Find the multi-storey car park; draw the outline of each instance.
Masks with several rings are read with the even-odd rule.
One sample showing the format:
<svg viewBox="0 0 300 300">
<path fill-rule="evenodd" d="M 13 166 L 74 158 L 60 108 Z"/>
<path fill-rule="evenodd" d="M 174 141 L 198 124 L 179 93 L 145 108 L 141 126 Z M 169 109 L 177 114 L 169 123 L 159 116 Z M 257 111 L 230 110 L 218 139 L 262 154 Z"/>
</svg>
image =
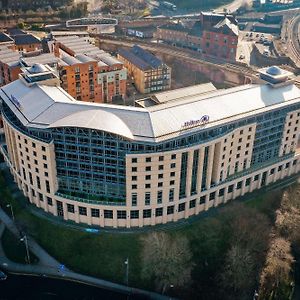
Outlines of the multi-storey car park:
<svg viewBox="0 0 300 300">
<path fill-rule="evenodd" d="M 261 77 L 264 82 L 222 90 L 217 90 L 209 84 L 160 93 L 137 102 L 138 107 L 129 107 L 105 104 L 87 103 L 75 100 L 57 85 L 57 78 L 47 67 L 33 66 L 15 81 L 1 88 L 2 110 L 6 143 L 1 146 L 1 150 L 18 186 L 31 203 L 49 213 L 62 218 L 95 226 L 136 227 L 172 222 L 195 215 L 298 172 L 300 168 L 298 148 L 300 111 L 300 91 L 289 78 L 291 74 L 276 67 L 261 70 Z"/>
</svg>

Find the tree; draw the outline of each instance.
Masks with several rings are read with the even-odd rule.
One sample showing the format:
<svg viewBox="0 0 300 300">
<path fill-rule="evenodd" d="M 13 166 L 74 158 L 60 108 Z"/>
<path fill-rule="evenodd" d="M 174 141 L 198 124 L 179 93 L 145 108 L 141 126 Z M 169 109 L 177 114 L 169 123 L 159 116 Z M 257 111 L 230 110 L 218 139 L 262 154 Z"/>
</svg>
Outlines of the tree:
<svg viewBox="0 0 300 300">
<path fill-rule="evenodd" d="M 221 275 L 221 284 L 228 292 L 226 293 L 227 297 L 226 298 L 235 299 L 235 298 L 240 299 L 249 298 L 249 293 L 253 285 L 253 281 L 251 278 L 255 277 L 256 262 L 254 258 L 249 249 L 245 249 L 238 245 L 233 245 L 227 253 L 225 260 L 225 264 L 224 269 Z"/>
<path fill-rule="evenodd" d="M 184 237 L 174 237 L 172 238 L 164 232 L 154 232 L 149 234 L 142 239 L 143 243 L 142 260 L 142 278 L 150 280 L 154 280 L 157 288 L 159 290 L 163 293 L 171 286 L 182 286 L 190 280 L 191 276 L 192 262 L 191 263 L 192 256 L 188 240 Z"/>
<path fill-rule="evenodd" d="M 290 284 L 291 280 L 291 274 L 292 264 L 294 260 L 291 254 L 291 246 L 290 242 L 283 238 L 275 236 L 272 241 L 267 255 L 266 260 L 265 266 L 261 274 L 260 280 L 260 284 L 259 299 L 284 299 L 285 296 L 284 291 L 286 286 Z"/>
</svg>

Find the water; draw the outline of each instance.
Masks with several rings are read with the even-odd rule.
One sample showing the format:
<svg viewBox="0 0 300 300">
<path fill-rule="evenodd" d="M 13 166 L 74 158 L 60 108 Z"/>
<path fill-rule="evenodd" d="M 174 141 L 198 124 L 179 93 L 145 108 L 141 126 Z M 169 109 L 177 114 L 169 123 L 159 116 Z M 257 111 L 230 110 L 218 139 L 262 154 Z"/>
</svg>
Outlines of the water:
<svg viewBox="0 0 300 300">
<path fill-rule="evenodd" d="M 134 295 L 127 295 L 115 292 L 86 285 L 58 279 L 53 279 L 41 277 L 6 274 L 9 275 L 5 281 L 0 281 L 0 300 L 58 300 L 99 300 L 97 299 L 106 300 L 126 300 L 130 299 L 135 300 L 145 300 L 148 298 Z"/>
</svg>

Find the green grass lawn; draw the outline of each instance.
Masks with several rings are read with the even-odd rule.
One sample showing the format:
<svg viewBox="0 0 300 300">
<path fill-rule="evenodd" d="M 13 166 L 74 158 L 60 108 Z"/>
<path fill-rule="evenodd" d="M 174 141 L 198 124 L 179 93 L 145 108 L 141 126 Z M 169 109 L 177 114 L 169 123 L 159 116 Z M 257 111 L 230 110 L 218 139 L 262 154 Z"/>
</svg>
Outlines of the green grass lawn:
<svg viewBox="0 0 300 300">
<path fill-rule="evenodd" d="M 24 242 L 22 242 L 15 237 L 8 229 L 5 229 L 5 230 L 2 237 L 2 243 L 3 249 L 8 259 L 12 260 L 11 261 L 23 264 L 27 263 L 26 260 L 26 250 Z M 38 259 L 30 252 L 30 258 L 32 263 L 37 263 Z"/>
</svg>

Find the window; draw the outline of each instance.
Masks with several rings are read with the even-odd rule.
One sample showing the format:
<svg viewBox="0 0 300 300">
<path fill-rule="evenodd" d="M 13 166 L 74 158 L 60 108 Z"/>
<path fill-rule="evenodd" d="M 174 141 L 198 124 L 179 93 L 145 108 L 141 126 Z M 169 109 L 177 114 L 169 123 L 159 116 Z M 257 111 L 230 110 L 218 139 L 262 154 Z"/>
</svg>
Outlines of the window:
<svg viewBox="0 0 300 300">
<path fill-rule="evenodd" d="M 41 156 L 43 157 L 43 160 L 47 160 L 47 159 L 46 155 Z"/>
<path fill-rule="evenodd" d="M 37 152 L 35 151 L 33 151 L 33 156 L 37 157 L 35 156 L 37 156 Z"/>
<path fill-rule="evenodd" d="M 178 212 L 184 211 L 185 209 L 185 203 L 180 203 L 178 206 Z"/>
<path fill-rule="evenodd" d="M 94 217 L 99 218 L 100 217 L 100 213 L 99 209 L 91 208 L 91 216 Z"/>
<path fill-rule="evenodd" d="M 228 188 L 228 193 L 232 193 L 234 188 L 234 185 L 230 185 Z"/>
<path fill-rule="evenodd" d="M 258 174 L 254 176 L 254 181 L 257 181 L 259 178 L 259 174 Z"/>
<path fill-rule="evenodd" d="M 131 177 L 132 181 L 136 181 L 137 180 L 137 176 L 133 176 Z"/>
<path fill-rule="evenodd" d="M 71 213 L 74 213 L 75 211 L 74 205 L 70 204 L 67 204 L 67 211 Z"/>
<path fill-rule="evenodd" d="M 162 179 L 163 178 L 163 174 L 158 174 L 158 179 Z"/>
<path fill-rule="evenodd" d="M 250 140 L 251 139 L 251 135 L 248 135 L 247 138 L 247 140 Z"/>
<path fill-rule="evenodd" d="M 293 162 L 293 166 L 297 164 L 297 160 L 294 160 Z"/>
<path fill-rule="evenodd" d="M 52 206 L 53 205 L 53 201 L 52 198 L 48 197 L 47 196 L 47 201 L 48 205 Z"/>
<path fill-rule="evenodd" d="M 172 202 L 174 201 L 174 189 L 173 188 L 169 190 L 169 201 Z"/>
<path fill-rule="evenodd" d="M 159 161 L 164 161 L 164 156 L 159 156 Z"/>
<path fill-rule="evenodd" d="M 242 181 L 241 181 L 237 183 L 237 189 L 241 189 L 242 187 Z"/>
<path fill-rule="evenodd" d="M 174 179 L 173 181 L 172 179 L 170 182 L 170 185 L 174 185 L 175 183 Z"/>
<path fill-rule="evenodd" d="M 151 184 L 145 184 L 145 188 L 148 189 L 146 188 L 151 188 Z"/>
<path fill-rule="evenodd" d="M 41 147 L 42 151 L 44 151 L 45 153 L 46 150 L 45 146 L 43 146 Z"/>
<path fill-rule="evenodd" d="M 145 171 L 151 171 L 151 166 L 146 166 Z"/>
<path fill-rule="evenodd" d="M 176 154 L 172 154 L 171 157 L 171 159 L 176 159 Z"/>
<path fill-rule="evenodd" d="M 175 172 L 171 172 L 170 175 L 170 177 L 175 177 Z"/>
<path fill-rule="evenodd" d="M 126 211 L 124 210 L 120 211 L 117 211 L 117 219 L 126 219 Z"/>
<path fill-rule="evenodd" d="M 190 209 L 195 207 L 196 205 L 196 200 L 194 199 L 189 202 L 189 207 Z"/>
<path fill-rule="evenodd" d="M 237 150 L 239 150 L 237 151 L 241 150 L 241 146 L 238 146 Z"/>
<path fill-rule="evenodd" d="M 29 174 L 30 184 L 33 185 L 33 180 L 31 172 L 29 172 Z"/>
<path fill-rule="evenodd" d="M 137 172 L 137 167 L 132 167 L 132 172 Z"/>
<path fill-rule="evenodd" d="M 242 138 L 239 138 L 238 142 L 241 143 L 242 142 Z"/>
<path fill-rule="evenodd" d="M 137 193 L 132 193 L 131 198 L 131 202 L 132 206 L 136 206 L 137 204 Z"/>
<path fill-rule="evenodd" d="M 43 201 L 43 195 L 40 193 L 38 193 L 39 199 L 39 201 Z"/>
<path fill-rule="evenodd" d="M 151 162 L 151 157 L 146 157 L 146 162 Z"/>
<path fill-rule="evenodd" d="M 109 219 L 113 219 L 113 211 L 111 210 L 104 210 L 104 218 Z"/>
<path fill-rule="evenodd" d="M 44 163 L 43 165 L 46 170 L 48 168 L 47 164 Z"/>
<path fill-rule="evenodd" d="M 176 163 L 171 163 L 170 167 L 173 168 L 177 167 L 176 166 Z"/>
<path fill-rule="evenodd" d="M 281 171 L 283 166 L 281 164 L 278 168 L 278 171 Z"/>
<path fill-rule="evenodd" d="M 174 214 L 174 205 L 170 206 L 168 206 L 167 209 L 167 215 Z"/>
<path fill-rule="evenodd" d="M 145 195 L 145 205 L 150 205 L 151 195 L 151 193 L 150 192 L 146 192 Z"/>
<path fill-rule="evenodd" d="M 39 189 L 41 189 L 40 179 L 37 175 L 36 177 L 38 190 Z"/>
<path fill-rule="evenodd" d="M 159 165 L 159 170 L 163 170 L 164 168 L 164 166 L 163 165 Z"/>
<path fill-rule="evenodd" d="M 155 212 L 155 216 L 158 217 L 163 215 L 163 208 L 156 208 Z"/>
<path fill-rule="evenodd" d="M 87 208 L 85 207 L 79 206 L 79 214 L 81 215 L 85 215 L 86 217 L 87 213 Z"/>
<path fill-rule="evenodd" d="M 151 180 L 151 175 L 146 175 L 145 178 L 145 180 Z"/>
<path fill-rule="evenodd" d="M 247 178 L 245 184 L 245 186 L 249 186 L 251 182 L 251 178 Z"/>
<path fill-rule="evenodd" d="M 38 165 L 38 162 L 35 158 L 34 163 L 34 164 Z"/>
<path fill-rule="evenodd" d="M 133 184 L 132 187 L 132 189 L 137 189 L 137 185 L 135 184 Z"/>
<path fill-rule="evenodd" d="M 131 162 L 132 160 L 132 163 L 137 163 L 137 158 L 132 158 Z"/>
<path fill-rule="evenodd" d="M 147 209 L 143 210 L 143 218 L 150 218 L 151 216 L 151 209 Z"/>
<path fill-rule="evenodd" d="M 50 184 L 48 180 L 45 181 L 46 189 L 47 193 L 50 193 Z"/>
<path fill-rule="evenodd" d="M 138 219 L 139 217 L 139 210 L 133 210 L 131 211 L 130 212 L 130 218 L 133 219 Z"/>
<path fill-rule="evenodd" d="M 39 169 L 37 168 L 35 168 L 35 172 L 38 173 L 39 173 Z"/>
<path fill-rule="evenodd" d="M 200 198 L 200 205 L 205 203 L 206 201 L 206 195 L 202 196 Z"/>
<path fill-rule="evenodd" d="M 243 130 L 240 130 L 240 134 L 242 135 L 243 134 Z"/>
<path fill-rule="evenodd" d="M 215 198 L 216 192 L 211 192 L 213 193 L 210 193 L 209 197 L 209 201 L 216 199 Z"/>
<path fill-rule="evenodd" d="M 44 172 L 45 177 L 48 177 L 48 172 Z"/>
<path fill-rule="evenodd" d="M 163 191 L 159 190 L 161 191 L 157 191 L 157 204 L 161 204 L 162 202 Z"/>
<path fill-rule="evenodd" d="M 289 168 L 290 164 L 289 162 L 287 163 L 286 163 L 285 167 L 286 169 Z"/>
<path fill-rule="evenodd" d="M 275 168 L 272 168 L 270 171 L 270 175 L 273 175 L 275 172 Z"/>
<path fill-rule="evenodd" d="M 225 188 L 223 188 L 219 190 L 219 197 L 220 197 L 224 196 L 225 190 Z"/>
</svg>

